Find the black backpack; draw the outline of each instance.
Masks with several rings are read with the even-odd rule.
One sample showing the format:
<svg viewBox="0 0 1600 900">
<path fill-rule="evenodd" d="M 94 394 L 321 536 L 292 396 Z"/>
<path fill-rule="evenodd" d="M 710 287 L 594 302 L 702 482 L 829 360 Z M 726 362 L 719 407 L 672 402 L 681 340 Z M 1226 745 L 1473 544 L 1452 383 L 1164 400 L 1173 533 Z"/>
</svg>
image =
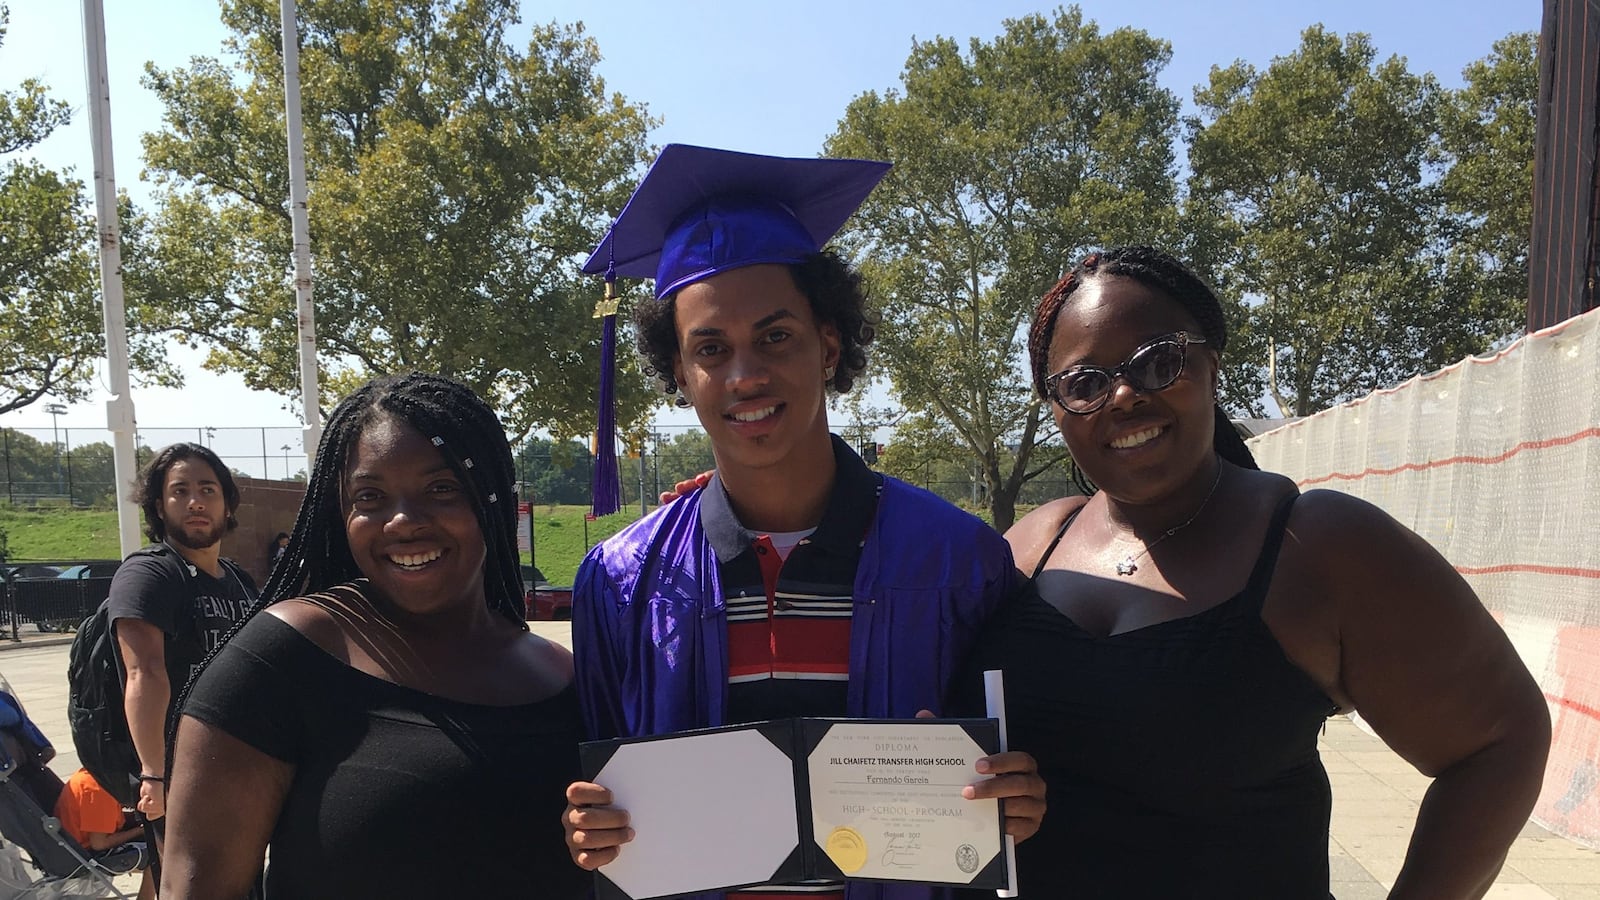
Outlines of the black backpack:
<svg viewBox="0 0 1600 900">
<path fill-rule="evenodd" d="M 125 807 L 133 807 L 138 801 L 140 761 L 126 721 L 123 689 L 124 673 L 120 653 L 109 615 L 109 596 L 79 627 L 70 649 L 68 672 L 69 695 L 68 718 L 73 741 L 81 764 L 101 786 Z M 170 569 L 169 578 L 192 592 L 188 565 L 180 555 L 162 543 L 137 550 L 129 556 L 146 555 L 161 559 Z M 235 566 L 229 559 L 220 561 L 228 570 Z M 184 685 L 172 685 L 174 699 Z"/>
</svg>

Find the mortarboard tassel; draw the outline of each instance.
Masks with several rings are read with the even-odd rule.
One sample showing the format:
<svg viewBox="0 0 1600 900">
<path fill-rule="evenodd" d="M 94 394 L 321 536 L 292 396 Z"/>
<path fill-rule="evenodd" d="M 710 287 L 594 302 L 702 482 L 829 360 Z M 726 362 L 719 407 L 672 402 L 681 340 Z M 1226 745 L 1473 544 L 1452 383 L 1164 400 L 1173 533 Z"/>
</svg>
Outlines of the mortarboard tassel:
<svg viewBox="0 0 1600 900">
<path fill-rule="evenodd" d="M 592 492 L 592 508 L 595 516 L 607 515 L 620 510 L 620 481 L 615 448 L 615 363 L 617 298 L 615 286 L 616 274 L 614 264 L 606 269 L 604 298 L 596 306 L 594 317 L 602 319 L 601 369 L 599 383 L 598 416 L 594 456 Z"/>
</svg>

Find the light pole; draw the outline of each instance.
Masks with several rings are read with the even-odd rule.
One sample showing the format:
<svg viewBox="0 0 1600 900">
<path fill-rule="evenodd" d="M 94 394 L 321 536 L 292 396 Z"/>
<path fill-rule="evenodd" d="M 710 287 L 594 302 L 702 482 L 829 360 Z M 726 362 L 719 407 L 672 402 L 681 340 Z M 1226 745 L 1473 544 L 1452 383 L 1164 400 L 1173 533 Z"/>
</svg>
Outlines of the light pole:
<svg viewBox="0 0 1600 900">
<path fill-rule="evenodd" d="M 52 416 L 53 448 L 55 465 L 56 487 L 57 492 L 61 492 L 61 476 L 60 443 L 56 417 L 69 411 L 66 406 L 60 403 L 49 403 L 44 410 Z"/>
<path fill-rule="evenodd" d="M 290 480 L 289 465 L 289 453 L 291 449 L 290 445 L 286 444 L 281 447 L 284 454 L 285 475 L 284 476 L 285 481 Z"/>
<path fill-rule="evenodd" d="M 658 497 L 658 503 L 661 490 L 661 484 L 659 472 L 659 463 L 662 452 L 663 436 L 659 431 L 652 430 L 652 436 L 654 447 L 654 455 L 652 459 L 652 471 L 654 479 L 654 489 Z"/>
</svg>

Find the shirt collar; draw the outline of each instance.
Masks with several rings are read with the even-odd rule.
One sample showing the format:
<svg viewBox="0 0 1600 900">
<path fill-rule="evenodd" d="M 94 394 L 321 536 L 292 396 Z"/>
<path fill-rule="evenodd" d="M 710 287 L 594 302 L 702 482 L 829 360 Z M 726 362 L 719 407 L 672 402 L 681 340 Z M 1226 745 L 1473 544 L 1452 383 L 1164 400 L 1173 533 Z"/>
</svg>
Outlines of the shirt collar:
<svg viewBox="0 0 1600 900">
<path fill-rule="evenodd" d="M 882 477 L 868 467 L 848 444 L 836 435 L 830 435 L 836 468 L 834 481 L 825 510 L 816 530 L 807 540 L 832 552 L 853 554 L 860 545 L 873 518 Z M 719 476 L 714 475 L 703 490 L 700 505 L 700 518 L 710 543 L 719 560 L 726 562 L 746 551 L 757 538 L 757 533 L 746 528 L 738 519 Z"/>
</svg>

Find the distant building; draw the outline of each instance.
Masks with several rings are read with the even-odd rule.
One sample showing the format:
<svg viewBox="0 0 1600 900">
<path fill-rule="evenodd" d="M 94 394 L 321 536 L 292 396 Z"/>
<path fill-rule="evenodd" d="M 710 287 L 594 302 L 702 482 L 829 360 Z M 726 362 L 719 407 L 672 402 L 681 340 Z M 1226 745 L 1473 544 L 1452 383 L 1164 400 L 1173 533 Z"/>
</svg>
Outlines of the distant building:
<svg viewBox="0 0 1600 900">
<path fill-rule="evenodd" d="M 1533 208 L 1529 266 L 1528 331 L 1552 326 L 1600 305 L 1597 268 L 1600 264 L 1600 0 L 1544 0 L 1542 33 L 1539 44 L 1539 84 L 1535 149 Z"/>
<path fill-rule="evenodd" d="M 1246 440 L 1299 420 L 1300 417 L 1287 417 L 1284 418 L 1232 419 L 1232 423 L 1242 439 Z"/>
</svg>

